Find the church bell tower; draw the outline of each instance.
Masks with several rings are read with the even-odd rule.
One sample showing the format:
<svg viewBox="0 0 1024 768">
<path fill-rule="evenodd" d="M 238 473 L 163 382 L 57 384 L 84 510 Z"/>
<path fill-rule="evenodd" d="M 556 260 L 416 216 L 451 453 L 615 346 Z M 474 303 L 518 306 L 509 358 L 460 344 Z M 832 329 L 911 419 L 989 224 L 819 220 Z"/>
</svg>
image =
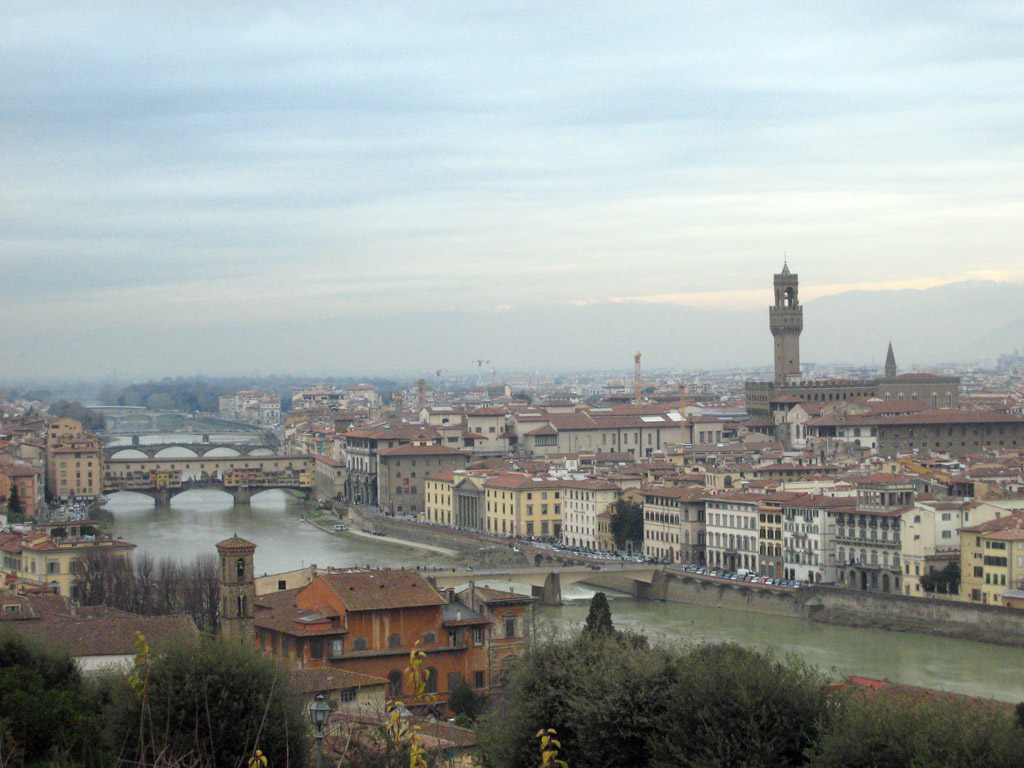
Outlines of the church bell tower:
<svg viewBox="0 0 1024 768">
<path fill-rule="evenodd" d="M 769 311 L 771 332 L 774 338 L 774 359 L 775 385 L 782 386 L 801 379 L 799 348 L 799 338 L 803 325 L 803 311 L 798 299 L 798 275 L 790 272 L 786 261 L 782 271 L 774 275 L 774 286 L 775 302 Z"/>
<path fill-rule="evenodd" d="M 220 632 L 225 641 L 251 646 L 255 641 L 254 612 L 255 590 L 253 564 L 255 544 L 235 536 L 216 544 L 220 568 Z"/>
</svg>

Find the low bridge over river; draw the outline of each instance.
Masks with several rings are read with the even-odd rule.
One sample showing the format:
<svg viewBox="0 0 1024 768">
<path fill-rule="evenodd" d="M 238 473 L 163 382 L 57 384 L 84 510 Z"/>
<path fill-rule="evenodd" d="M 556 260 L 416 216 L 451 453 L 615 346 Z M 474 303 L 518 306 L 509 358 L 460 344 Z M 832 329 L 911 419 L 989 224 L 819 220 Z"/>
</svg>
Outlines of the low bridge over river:
<svg viewBox="0 0 1024 768">
<path fill-rule="evenodd" d="M 111 459 L 105 462 L 104 493 L 108 494 L 120 491 L 131 491 L 151 496 L 161 502 L 168 502 L 174 496 L 190 490 L 211 488 L 230 493 L 238 505 L 248 503 L 253 495 L 266 490 L 279 489 L 298 491 L 308 496 L 313 486 L 313 460 L 307 456 L 273 456 L 146 458 Z"/>
<path fill-rule="evenodd" d="M 787 615 L 792 612 L 794 603 L 804 603 L 812 593 L 810 589 L 798 590 L 785 587 L 724 579 L 697 574 L 672 566 L 628 563 L 607 563 L 597 568 L 589 566 L 541 567 L 485 570 L 462 570 L 432 574 L 426 576 L 438 589 L 453 588 L 471 581 L 484 587 L 488 580 L 529 584 L 534 597 L 539 598 L 542 605 L 559 605 L 562 599 L 561 593 L 562 585 L 581 582 L 628 593 L 640 599 L 665 600 L 673 584 L 698 593 L 706 593 L 704 601 L 708 604 L 719 604 L 723 592 L 732 596 L 733 603 L 754 597 L 763 604 L 779 604 L 766 612 Z"/>
<path fill-rule="evenodd" d="M 654 583 L 664 571 L 662 566 L 623 563 L 620 567 L 610 565 L 596 570 L 589 566 L 543 567 L 482 570 L 463 570 L 430 574 L 426 577 L 439 589 L 453 588 L 471 581 L 482 586 L 487 584 L 488 580 L 526 584 L 530 585 L 533 596 L 540 598 L 541 605 L 559 605 L 562 599 L 561 592 L 562 586 L 581 581 L 587 581 L 602 572 L 606 571 L 631 580 L 636 584 L 635 594 L 645 597 L 645 588 Z"/>
</svg>

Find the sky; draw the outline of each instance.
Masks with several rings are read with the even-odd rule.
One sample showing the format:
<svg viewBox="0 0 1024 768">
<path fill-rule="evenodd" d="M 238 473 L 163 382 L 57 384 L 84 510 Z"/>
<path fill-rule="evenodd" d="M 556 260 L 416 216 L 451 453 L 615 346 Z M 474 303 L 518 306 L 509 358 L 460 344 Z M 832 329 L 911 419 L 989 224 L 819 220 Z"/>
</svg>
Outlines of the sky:
<svg viewBox="0 0 1024 768">
<path fill-rule="evenodd" d="M 71 3 L 6 1 L 0 5 L 0 338 L 0 376 L 86 374 L 95 370 L 231 373 L 246 369 L 243 356 L 225 356 L 219 344 L 247 345 L 266 327 L 292 327 L 296 341 L 258 350 L 260 371 L 301 370 L 326 334 L 353 333 L 385 316 L 445 309 L 479 313 L 642 301 L 731 311 L 763 307 L 784 257 L 799 274 L 804 301 L 850 290 L 923 289 L 963 280 L 1024 281 L 1024 5 L 1016 2 L 649 2 Z M 362 354 L 363 367 L 400 368 L 402 360 L 382 349 Z"/>
</svg>

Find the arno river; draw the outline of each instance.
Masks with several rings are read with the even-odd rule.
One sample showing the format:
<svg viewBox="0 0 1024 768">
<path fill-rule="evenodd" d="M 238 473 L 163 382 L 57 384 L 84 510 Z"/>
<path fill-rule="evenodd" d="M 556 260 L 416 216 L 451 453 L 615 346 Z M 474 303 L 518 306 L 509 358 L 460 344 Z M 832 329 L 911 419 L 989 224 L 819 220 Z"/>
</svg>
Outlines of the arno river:
<svg viewBox="0 0 1024 768">
<path fill-rule="evenodd" d="M 637 601 L 626 597 L 612 598 L 612 611 L 616 626 L 637 628 L 660 642 L 728 641 L 795 654 L 838 677 L 854 674 L 1017 702 L 1024 699 L 1024 650 L 915 634 L 831 626 L 804 621 L 673 603 Z M 450 566 L 452 561 L 441 555 L 346 535 L 326 534 L 301 520 L 299 503 L 283 492 L 273 491 L 256 496 L 249 507 L 234 508 L 229 497 L 214 491 L 193 491 L 174 498 L 170 505 L 154 506 L 151 498 L 134 494 L 115 494 L 106 508 L 115 514 L 114 533 L 156 558 L 190 559 L 201 553 L 214 554 L 213 544 L 236 533 L 258 545 L 255 557 L 256 573 L 274 573 L 316 564 L 320 566 Z M 562 592 L 568 603 L 560 607 L 538 609 L 539 624 L 557 629 L 583 624 L 592 589 L 575 585 Z"/>
</svg>

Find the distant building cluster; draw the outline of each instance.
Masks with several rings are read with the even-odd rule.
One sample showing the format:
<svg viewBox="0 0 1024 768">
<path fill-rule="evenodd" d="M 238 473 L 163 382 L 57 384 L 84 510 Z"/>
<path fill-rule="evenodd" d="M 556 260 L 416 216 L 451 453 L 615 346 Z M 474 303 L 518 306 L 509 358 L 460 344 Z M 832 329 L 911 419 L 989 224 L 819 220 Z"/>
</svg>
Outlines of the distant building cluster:
<svg viewBox="0 0 1024 768">
<path fill-rule="evenodd" d="M 262 426 L 276 426 L 280 423 L 281 415 L 281 399 L 278 395 L 251 389 L 247 389 L 219 397 L 219 416 L 224 419 Z"/>
</svg>

